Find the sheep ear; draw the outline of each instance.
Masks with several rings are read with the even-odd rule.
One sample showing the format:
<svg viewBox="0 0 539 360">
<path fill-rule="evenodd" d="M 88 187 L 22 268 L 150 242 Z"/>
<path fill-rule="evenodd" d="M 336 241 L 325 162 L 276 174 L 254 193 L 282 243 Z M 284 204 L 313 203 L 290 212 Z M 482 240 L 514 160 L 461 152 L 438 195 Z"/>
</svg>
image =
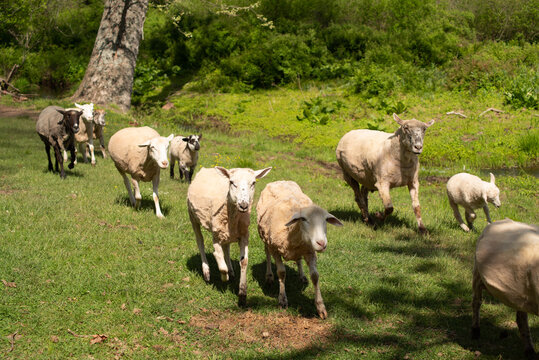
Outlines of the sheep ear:
<svg viewBox="0 0 539 360">
<path fill-rule="evenodd" d="M 397 114 L 395 113 L 393 113 L 393 118 L 398 124 L 402 126 L 403 124 L 403 120 L 399 118 Z"/>
<path fill-rule="evenodd" d="M 262 178 L 266 176 L 270 171 L 272 168 L 273 167 L 269 167 L 264 169 L 255 171 L 255 177 L 257 180 Z"/>
<path fill-rule="evenodd" d="M 424 124 L 428 127 L 427 128 L 431 126 L 435 123 L 435 120 L 433 119 L 431 119 L 428 123 Z"/>
<path fill-rule="evenodd" d="M 224 176 L 229 179 L 230 179 L 230 175 L 229 171 L 225 168 L 218 166 L 217 166 L 214 168 L 218 170 L 218 172 L 219 172 Z"/>
<path fill-rule="evenodd" d="M 174 138 L 174 134 L 170 134 L 167 138 L 168 143 L 169 142 Z"/>
<path fill-rule="evenodd" d="M 146 147 L 150 146 L 151 140 L 147 140 L 147 141 L 143 143 L 138 145 L 140 147 Z"/>
<path fill-rule="evenodd" d="M 490 182 L 491 184 L 495 184 L 495 178 L 494 174 L 490 173 Z"/>
<path fill-rule="evenodd" d="M 306 220 L 305 218 L 301 216 L 300 212 L 296 212 L 292 217 L 285 225 L 287 227 L 301 220 Z"/>
<path fill-rule="evenodd" d="M 56 108 L 57 112 L 58 112 L 63 115 L 65 115 L 65 110 L 57 109 Z"/>
<path fill-rule="evenodd" d="M 189 138 L 187 137 L 185 137 L 181 139 L 185 142 L 188 142 L 189 140 Z"/>
<path fill-rule="evenodd" d="M 79 103 L 74 103 L 77 108 L 82 108 L 82 105 L 78 104 Z"/>
<path fill-rule="evenodd" d="M 336 218 L 336 217 L 331 214 L 328 213 L 327 216 L 326 221 L 330 224 L 331 224 L 335 226 L 343 226 L 342 222 Z"/>
<path fill-rule="evenodd" d="M 83 113 L 83 111 L 79 111 L 77 116 L 80 117 Z"/>
<path fill-rule="evenodd" d="M 202 135 L 201 133 L 198 137 L 199 141 L 202 139 Z"/>
</svg>

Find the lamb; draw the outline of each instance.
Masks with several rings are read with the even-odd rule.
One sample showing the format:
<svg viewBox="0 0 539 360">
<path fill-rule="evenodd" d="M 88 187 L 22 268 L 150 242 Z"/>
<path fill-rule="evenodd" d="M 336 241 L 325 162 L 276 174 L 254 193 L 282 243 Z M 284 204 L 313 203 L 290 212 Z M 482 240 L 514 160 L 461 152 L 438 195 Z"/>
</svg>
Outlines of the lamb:
<svg viewBox="0 0 539 360">
<path fill-rule="evenodd" d="M 170 177 L 174 179 L 174 168 L 175 162 L 179 162 L 179 174 L 181 180 L 184 176 L 188 183 L 191 183 L 192 177 L 198 161 L 198 152 L 200 148 L 200 144 L 199 142 L 202 138 L 202 134 L 198 135 L 190 135 L 189 137 L 177 136 L 172 140 L 169 148 L 170 168 Z M 189 166 L 189 172 L 187 169 Z"/>
<path fill-rule="evenodd" d="M 91 141 L 93 146 L 93 138 L 98 138 L 100 142 L 100 150 L 104 160 L 106 157 L 106 148 L 104 138 L 104 128 L 106 124 L 105 117 L 105 110 L 101 109 L 95 109 L 94 112 L 94 133 Z"/>
<path fill-rule="evenodd" d="M 480 335 L 480 318 L 479 313 L 482 301 L 482 292 L 485 288 L 490 294 L 508 306 L 516 310 L 516 320 L 520 335 L 524 343 L 525 353 L 528 359 L 535 359 L 535 352 L 532 342 L 528 322 L 528 313 L 539 315 L 539 227 L 506 219 L 487 225 L 477 242 L 473 275 L 473 291 L 472 338 L 478 339 Z"/>
<path fill-rule="evenodd" d="M 36 131 L 45 145 L 45 149 L 48 159 L 48 170 L 51 171 L 53 170 L 50 153 L 50 147 L 52 146 L 55 153 L 55 171 L 58 172 L 58 164 L 60 164 L 60 176 L 63 180 L 66 177 L 63 164 L 66 160 L 62 155 L 62 151 L 69 150 L 71 154 L 71 161 L 68 166 L 71 170 L 74 166 L 75 159 L 74 136 L 79 130 L 79 120 L 82 112 L 71 109 L 66 109 L 56 106 L 47 106 L 40 114 L 36 123 Z"/>
<path fill-rule="evenodd" d="M 266 282 L 273 283 L 273 275 L 271 267 L 271 255 L 275 260 L 279 282 L 279 305 L 285 309 L 288 305 L 285 289 L 285 268 L 282 259 L 296 261 L 301 280 L 306 284 L 307 280 L 303 273 L 301 258 L 304 258 L 309 267 L 311 279 L 315 290 L 315 304 L 319 316 L 323 319 L 327 318 L 327 312 L 321 294 L 318 281 L 319 277 L 316 265 L 317 259 L 316 252 L 323 252 L 327 247 L 326 222 L 338 226 L 342 226 L 341 222 L 335 217 L 320 207 L 314 204 L 310 198 L 304 194 L 298 184 L 292 181 L 276 181 L 268 184 L 261 193 L 257 208 L 257 219 L 259 235 L 265 244 L 266 260 Z"/>
<path fill-rule="evenodd" d="M 474 209 L 483 208 L 489 225 L 491 221 L 488 206 L 488 201 L 498 208 L 502 205 L 499 197 L 500 192 L 498 188 L 495 184 L 495 176 L 490 172 L 490 182 L 483 181 L 479 177 L 465 173 L 460 173 L 451 177 L 446 184 L 449 203 L 453 211 L 455 217 L 463 230 L 467 232 L 473 228 L 473 222 L 476 216 Z M 465 212 L 465 216 L 468 226 L 465 225 L 459 212 L 458 205 L 464 206 Z"/>
<path fill-rule="evenodd" d="M 233 277 L 234 273 L 230 257 L 230 243 L 239 242 L 240 252 L 240 276 L 238 298 L 238 306 L 245 306 L 247 291 L 247 273 L 250 214 L 254 195 L 256 180 L 263 178 L 270 172 L 271 167 L 255 171 L 248 168 L 238 168 L 228 169 L 221 167 L 202 168 L 188 188 L 187 195 L 188 212 L 195 235 L 202 262 L 202 270 L 205 281 L 210 282 L 210 271 L 204 248 L 204 240 L 201 231 L 201 226 L 211 232 L 213 239 L 214 255 L 220 271 L 222 281 L 228 281 L 229 275 Z"/>
<path fill-rule="evenodd" d="M 394 113 L 393 118 L 401 126 L 394 134 L 372 130 L 353 130 L 344 135 L 339 142 L 336 151 L 337 160 L 343 172 L 344 179 L 353 189 L 355 196 L 355 200 L 361 211 L 363 219 L 367 224 L 373 224 L 368 212 L 368 191 L 378 191 L 382 200 L 385 210 L 384 214 L 376 213 L 377 218 L 382 221 L 393 212 L 393 206 L 390 195 L 391 188 L 407 185 L 412 201 L 412 205 L 420 233 L 427 232 L 422 220 L 418 195 L 419 181 L 418 182 L 419 162 L 418 155 L 422 153 L 424 136 L 427 128 L 434 124 L 434 120 L 424 123 L 415 119 L 409 120 L 402 120 Z"/>
<path fill-rule="evenodd" d="M 172 134 L 167 137 L 162 137 L 153 129 L 149 127 L 140 127 L 138 128 L 124 128 L 115 133 L 109 140 L 109 153 L 117 169 L 123 177 L 124 183 L 129 195 L 131 204 L 137 209 L 140 207 L 141 196 L 138 182 L 141 181 L 147 182 L 151 180 L 153 185 L 153 197 L 157 218 L 164 218 L 160 208 L 158 192 L 158 188 L 160 177 L 160 169 L 165 169 L 168 165 L 167 155 L 168 147 L 174 135 Z M 133 195 L 126 173 L 131 175 L 135 195 Z"/>
</svg>

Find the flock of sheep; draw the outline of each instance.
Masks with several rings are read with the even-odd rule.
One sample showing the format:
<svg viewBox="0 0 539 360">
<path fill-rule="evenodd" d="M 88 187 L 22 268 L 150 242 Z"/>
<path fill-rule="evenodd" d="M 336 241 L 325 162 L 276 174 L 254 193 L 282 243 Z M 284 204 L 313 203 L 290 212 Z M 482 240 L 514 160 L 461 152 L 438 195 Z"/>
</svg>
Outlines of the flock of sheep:
<svg viewBox="0 0 539 360">
<path fill-rule="evenodd" d="M 108 149 L 110 156 L 123 179 L 132 205 L 138 209 L 141 199 L 139 181 L 152 181 L 156 216 L 162 218 L 159 202 L 158 188 L 161 170 L 170 166 L 170 176 L 174 178 L 174 164 L 178 161 L 180 178 L 184 177 L 189 184 L 187 195 L 188 214 L 194 231 L 202 262 L 202 272 L 205 280 L 210 281 L 210 271 L 204 248 L 201 226 L 211 233 L 216 261 L 223 281 L 234 275 L 230 254 L 230 244 L 238 241 L 240 249 L 240 276 L 238 296 L 239 305 L 246 305 L 249 225 L 256 181 L 271 172 L 271 167 L 258 170 L 246 168 L 203 168 L 192 179 L 197 163 L 202 135 L 162 137 L 151 127 L 132 127 L 119 130 L 109 140 Z M 479 337 L 479 312 L 483 288 L 507 305 L 517 310 L 517 322 L 527 356 L 532 359 L 535 355 L 527 320 L 527 313 L 539 314 L 539 227 L 512 221 L 508 219 L 492 223 L 487 204 L 501 205 L 494 175 L 490 174 L 490 183 L 465 172 L 452 176 L 447 183 L 447 195 L 455 217 L 464 231 L 470 230 L 476 217 L 474 210 L 480 208 L 484 210 L 488 224 L 478 240 L 473 273 L 473 313 L 472 336 Z M 435 121 L 424 123 L 417 120 L 402 120 L 394 113 L 393 118 L 400 125 L 395 134 L 372 130 L 353 130 L 343 136 L 336 149 L 336 156 L 345 180 L 352 188 L 365 223 L 375 225 L 368 211 L 368 192 L 379 191 L 385 210 L 375 215 L 381 222 L 394 211 L 389 190 L 395 187 L 408 186 L 420 234 L 427 232 L 422 220 L 418 196 L 419 180 L 419 155 L 422 151 L 425 132 Z M 285 309 L 288 304 L 285 289 L 285 267 L 282 261 L 296 261 L 301 281 L 308 282 L 302 267 L 302 258 L 306 261 L 314 288 L 316 310 L 323 320 L 328 315 L 320 292 L 316 253 L 327 249 L 326 223 L 342 227 L 341 221 L 316 204 L 292 181 L 276 181 L 268 184 L 262 191 L 256 208 L 258 232 L 265 245 L 267 263 L 266 280 L 270 284 L 274 279 L 271 266 L 271 257 L 275 261 L 279 283 L 279 305 Z M 105 158 L 105 145 L 103 137 L 104 111 L 93 109 L 93 104 L 75 104 L 76 108 L 64 109 L 52 105 L 41 111 L 35 128 L 45 145 L 49 171 L 53 170 L 50 154 L 50 146 L 55 150 L 55 169 L 65 179 L 63 162 L 67 160 L 67 151 L 71 153 L 70 170 L 76 163 L 76 143 L 81 144 L 80 150 L 86 163 L 89 150 L 92 166 L 95 162 L 93 136 L 100 139 L 102 153 Z M 466 226 L 459 212 L 458 205 L 465 209 Z"/>
</svg>

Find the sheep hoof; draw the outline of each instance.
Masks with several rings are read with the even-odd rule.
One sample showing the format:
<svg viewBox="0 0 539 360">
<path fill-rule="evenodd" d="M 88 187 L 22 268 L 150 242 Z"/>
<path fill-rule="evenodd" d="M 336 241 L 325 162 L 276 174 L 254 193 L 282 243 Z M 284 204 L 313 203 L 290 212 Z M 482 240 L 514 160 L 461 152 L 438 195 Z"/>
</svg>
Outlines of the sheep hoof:
<svg viewBox="0 0 539 360">
<path fill-rule="evenodd" d="M 324 306 L 323 308 L 318 310 L 318 314 L 322 320 L 326 319 L 327 317 L 327 312 Z"/>
<path fill-rule="evenodd" d="M 97 163 L 93 162 L 91 163 L 92 167 L 95 167 L 97 165 L 95 164 Z"/>
<path fill-rule="evenodd" d="M 203 265 L 203 276 L 205 281 L 208 282 L 210 281 L 210 272 L 209 267 L 206 266 L 205 268 Z"/>
<path fill-rule="evenodd" d="M 423 226 L 424 227 L 419 227 L 419 233 L 422 235 L 428 235 L 429 233 L 427 229 Z"/>
<path fill-rule="evenodd" d="M 159 219 L 163 219 L 166 217 L 162 214 L 156 214 L 156 215 Z"/>
<path fill-rule="evenodd" d="M 240 294 L 238 298 L 238 306 L 241 307 L 246 307 L 246 294 Z"/>
<path fill-rule="evenodd" d="M 230 279 L 229 278 L 228 272 L 221 272 L 221 280 L 222 282 L 226 282 Z"/>
<path fill-rule="evenodd" d="M 376 212 L 375 215 L 376 218 L 381 221 L 385 220 L 385 214 L 384 214 L 380 212 Z"/>
<path fill-rule="evenodd" d="M 74 163 L 70 163 L 69 165 L 68 163 L 68 167 L 69 169 L 73 169 L 74 167 Z"/>
<path fill-rule="evenodd" d="M 465 232 L 469 232 L 471 230 L 468 228 L 469 227 L 463 224 L 460 225 L 460 226 Z"/>
<path fill-rule="evenodd" d="M 282 309 L 286 309 L 288 306 L 287 298 L 285 297 L 283 298 L 279 297 L 279 305 Z"/>
<path fill-rule="evenodd" d="M 480 338 L 480 328 L 478 327 L 472 327 L 471 332 L 471 338 L 475 340 Z"/>
</svg>

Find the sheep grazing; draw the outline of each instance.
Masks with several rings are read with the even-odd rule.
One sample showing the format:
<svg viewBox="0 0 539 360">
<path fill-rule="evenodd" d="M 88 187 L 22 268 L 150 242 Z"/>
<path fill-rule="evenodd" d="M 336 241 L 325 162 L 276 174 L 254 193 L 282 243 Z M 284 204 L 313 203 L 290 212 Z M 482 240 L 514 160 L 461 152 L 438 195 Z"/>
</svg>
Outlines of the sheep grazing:
<svg viewBox="0 0 539 360">
<path fill-rule="evenodd" d="M 48 159 L 48 170 L 51 171 L 53 170 L 50 153 L 51 145 L 55 153 L 55 171 L 58 172 L 58 164 L 60 164 L 60 176 L 62 179 L 66 177 L 63 164 L 66 160 L 62 155 L 62 151 L 69 150 L 71 154 L 71 161 L 68 166 L 71 170 L 74 166 L 75 159 L 74 136 L 79 130 L 79 120 L 82 112 L 71 109 L 64 110 L 63 108 L 56 106 L 49 106 L 41 112 L 36 123 L 36 131 L 45 145 L 45 149 Z"/>
<path fill-rule="evenodd" d="M 181 180 L 184 176 L 188 183 L 191 183 L 192 177 L 198 161 L 198 152 L 200 148 L 200 141 L 202 138 L 202 134 L 198 135 L 190 135 L 189 137 L 177 136 L 172 140 L 169 148 L 170 166 L 170 177 L 174 179 L 174 166 L 177 161 L 179 165 L 179 174 Z M 190 170 L 186 170 L 188 166 Z"/>
<path fill-rule="evenodd" d="M 248 248 L 250 215 L 256 181 L 270 173 L 271 167 L 255 171 L 248 168 L 241 168 L 227 169 L 220 167 L 214 168 L 202 168 L 189 186 L 187 193 L 187 201 L 189 216 L 195 235 L 202 262 L 202 270 L 205 281 L 210 281 L 210 271 L 204 248 L 204 240 L 201 230 L 201 226 L 211 232 L 213 237 L 214 255 L 220 271 L 222 281 L 228 281 L 229 276 L 235 276 L 230 257 L 230 243 L 239 242 L 240 252 L 240 268 L 239 297 L 238 304 L 243 307 L 246 303 L 247 285 L 246 279 L 248 260 Z"/>
<path fill-rule="evenodd" d="M 477 242 L 475 256 L 475 262 L 473 272 L 473 291 L 472 338 L 477 339 L 480 335 L 480 318 L 479 313 L 482 301 L 482 292 L 485 288 L 490 294 L 508 306 L 516 310 L 516 320 L 521 337 L 524 343 L 526 356 L 530 359 L 536 359 L 528 324 L 528 312 L 539 316 L 539 227 L 506 219 L 487 225 Z"/>
<path fill-rule="evenodd" d="M 316 252 L 322 252 L 327 248 L 326 222 L 338 226 L 342 226 L 341 222 L 325 210 L 314 204 L 308 196 L 304 194 L 298 184 L 292 181 L 277 181 L 267 185 L 261 193 L 257 208 L 257 214 L 258 232 L 265 245 L 267 263 L 266 280 L 269 284 L 273 282 L 273 275 L 271 267 L 271 255 L 275 260 L 279 282 L 279 305 L 285 309 L 288 305 L 285 289 L 285 267 L 282 259 L 296 261 L 301 280 L 306 284 L 307 280 L 303 273 L 301 259 L 304 258 L 308 265 L 315 292 L 315 303 L 319 316 L 324 320 L 328 315 L 321 294 L 318 281 L 319 277 L 316 266 L 317 260 Z"/>
<path fill-rule="evenodd" d="M 138 181 L 142 181 L 147 182 L 151 180 L 153 185 L 153 198 L 155 205 L 156 214 L 158 218 L 164 218 L 159 205 L 158 188 L 160 177 L 160 169 L 165 169 L 168 165 L 167 153 L 170 142 L 174 136 L 162 137 L 153 129 L 149 127 L 141 127 L 137 128 L 124 128 L 115 133 L 109 140 L 109 153 L 117 169 L 123 177 L 124 183 L 129 195 L 130 201 L 133 206 L 138 209 L 140 205 L 141 197 Z M 133 195 L 126 173 L 131 175 L 135 195 Z"/>
<path fill-rule="evenodd" d="M 343 173 L 344 179 L 353 189 L 355 196 L 355 200 L 361 211 L 363 219 L 367 224 L 373 224 L 368 212 L 368 191 L 378 191 L 382 200 L 385 210 L 384 214 L 376 213 L 377 217 L 382 221 L 393 212 L 393 206 L 390 195 L 391 188 L 407 185 L 412 201 L 412 205 L 418 224 L 419 230 L 422 234 L 427 232 L 422 220 L 418 195 L 419 181 L 418 182 L 419 162 L 418 155 L 422 153 L 424 136 L 427 128 L 434 124 L 434 119 L 427 123 L 416 120 L 402 120 L 394 113 L 393 118 L 401 126 L 394 134 L 372 130 L 353 130 L 344 135 L 339 142 L 336 151 L 336 156 Z"/>
<path fill-rule="evenodd" d="M 479 177 L 466 173 L 460 173 L 451 177 L 446 184 L 449 203 L 453 211 L 454 215 L 462 229 L 467 232 L 473 228 L 473 222 L 476 217 L 474 209 L 483 208 L 489 225 L 491 221 L 488 206 L 488 202 L 494 204 L 497 208 L 501 206 L 499 195 L 500 191 L 495 184 L 495 176 L 490 172 L 490 182 L 483 181 Z M 465 210 L 465 216 L 468 226 L 464 223 L 457 205 L 463 206 Z"/>
</svg>

